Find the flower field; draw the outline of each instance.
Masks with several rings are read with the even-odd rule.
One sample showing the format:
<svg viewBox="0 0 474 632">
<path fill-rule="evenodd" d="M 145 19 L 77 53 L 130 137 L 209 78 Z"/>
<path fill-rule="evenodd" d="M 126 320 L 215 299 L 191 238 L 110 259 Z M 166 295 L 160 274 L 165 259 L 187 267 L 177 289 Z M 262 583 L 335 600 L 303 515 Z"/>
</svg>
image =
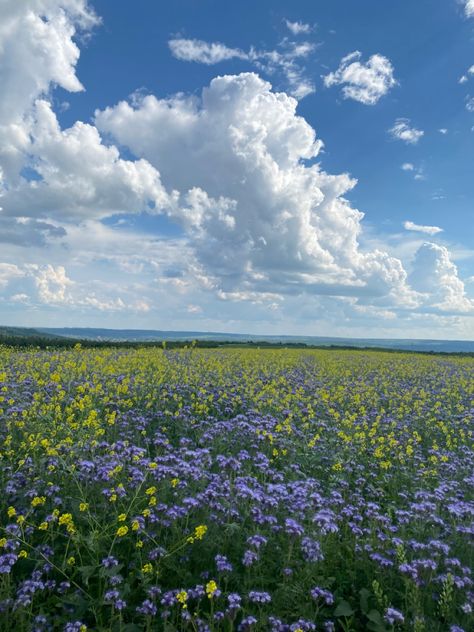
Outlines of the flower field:
<svg viewBox="0 0 474 632">
<path fill-rule="evenodd" d="M 474 629 L 473 545 L 474 541 L 474 359 L 374 352 L 235 349 L 81 349 L 60 351 L 14 351 L 0 348 L 0 630 L 124 631 L 157 630 L 387 631 L 397 630 L 469 632 Z"/>
</svg>

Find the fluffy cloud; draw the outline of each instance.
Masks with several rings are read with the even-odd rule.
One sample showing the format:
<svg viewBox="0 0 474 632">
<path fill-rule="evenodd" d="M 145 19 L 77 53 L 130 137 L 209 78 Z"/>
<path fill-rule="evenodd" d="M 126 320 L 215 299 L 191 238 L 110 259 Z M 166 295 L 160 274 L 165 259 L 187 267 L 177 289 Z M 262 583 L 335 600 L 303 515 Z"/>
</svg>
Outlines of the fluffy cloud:
<svg viewBox="0 0 474 632">
<path fill-rule="evenodd" d="M 474 0 L 464 0 L 465 8 L 465 13 L 468 18 L 473 17 L 474 15 Z"/>
<path fill-rule="evenodd" d="M 251 72 L 235 76 L 217 77 L 203 92 L 201 99 L 177 97 L 163 101 L 149 95 L 136 104 L 124 102 L 96 114 L 96 126 L 152 164 L 160 172 L 166 187 L 190 192 L 169 213 L 185 226 L 199 264 L 224 294 L 262 292 L 289 293 L 302 292 L 375 297 L 393 294 L 407 299 L 406 274 L 399 261 L 382 252 L 362 252 L 358 242 L 363 214 L 350 206 L 343 196 L 356 184 L 347 174 L 335 176 L 325 173 L 317 163 L 307 167 L 302 160 L 317 158 L 322 145 L 307 122 L 296 114 L 297 102 L 286 94 L 273 92 L 270 85 Z"/>
<path fill-rule="evenodd" d="M 168 198 L 161 185 L 159 175 L 153 167 L 145 161 L 122 160 L 116 147 L 104 145 L 95 126 L 77 122 L 70 129 L 61 130 L 48 98 L 51 89 L 57 86 L 73 92 L 84 89 L 75 72 L 80 50 L 74 40 L 76 33 L 89 30 L 99 22 L 85 0 L 30 0 L 20 3 L 13 0 L 7 0 L 0 5 L 0 81 L 3 89 L 0 103 L 0 242 L 28 246 L 41 245 L 65 236 L 65 222 L 126 212 L 155 211 L 166 205 Z"/>
<path fill-rule="evenodd" d="M 394 139 L 400 140 L 408 144 L 415 144 L 424 136 L 424 131 L 415 128 L 411 126 L 410 120 L 406 118 L 398 118 L 393 126 L 389 131 L 389 132 Z"/>
<path fill-rule="evenodd" d="M 431 243 L 425 243 L 417 251 L 413 265 L 413 270 L 409 279 L 412 287 L 424 296 L 424 302 L 430 309 L 438 309 L 445 312 L 474 313 L 474 301 L 466 296 L 464 284 L 458 275 L 457 267 L 451 260 L 449 252 L 446 247 Z"/>
<path fill-rule="evenodd" d="M 311 25 L 298 21 L 292 22 L 288 20 L 284 20 L 287 27 L 293 35 L 308 34 L 311 30 Z"/>
<path fill-rule="evenodd" d="M 77 122 L 71 129 L 61 130 L 49 103 L 45 101 L 37 101 L 34 111 L 34 119 L 30 128 L 32 140 L 29 147 L 30 155 L 29 163 L 37 175 L 34 179 L 20 178 L 5 191 L 2 196 L 3 216 L 42 218 L 56 218 L 64 221 L 106 216 L 123 212 L 138 212 L 147 208 L 160 209 L 168 204 L 168 197 L 163 188 L 157 171 L 145 160 L 127 161 L 120 158 L 118 150 L 113 146 L 104 145 L 95 126 Z M 38 227 L 45 230 L 44 223 Z"/>
<path fill-rule="evenodd" d="M 248 55 L 239 49 L 230 48 L 220 43 L 208 43 L 204 41 L 195 39 L 175 38 L 168 41 L 172 54 L 178 59 L 185 61 L 191 61 L 211 65 L 234 58 L 248 59 Z"/>
<path fill-rule="evenodd" d="M 394 69 L 388 58 L 378 54 L 372 55 L 366 63 L 361 62 L 362 54 L 358 50 L 342 58 L 339 68 L 324 77 L 326 87 L 341 85 L 344 98 L 349 98 L 367 105 L 374 105 L 397 83 L 394 77 Z"/>
<path fill-rule="evenodd" d="M 409 231 L 419 232 L 431 235 L 437 234 L 443 231 L 443 229 L 439 227 L 435 226 L 423 225 L 419 225 L 411 221 L 405 221 L 403 224 L 404 228 Z"/>
<path fill-rule="evenodd" d="M 283 74 L 288 84 L 289 93 L 297 99 L 301 99 L 315 91 L 314 83 L 306 76 L 305 68 L 298 63 L 301 59 L 308 57 L 316 47 L 310 42 L 295 43 L 284 39 L 276 50 L 258 50 L 253 47 L 247 52 L 240 49 L 230 48 L 219 42 L 209 43 L 202 40 L 179 38 L 169 40 L 168 44 L 173 55 L 179 60 L 203 63 L 209 65 L 236 58 L 248 61 L 261 71 L 271 75 L 278 73 Z"/>
</svg>

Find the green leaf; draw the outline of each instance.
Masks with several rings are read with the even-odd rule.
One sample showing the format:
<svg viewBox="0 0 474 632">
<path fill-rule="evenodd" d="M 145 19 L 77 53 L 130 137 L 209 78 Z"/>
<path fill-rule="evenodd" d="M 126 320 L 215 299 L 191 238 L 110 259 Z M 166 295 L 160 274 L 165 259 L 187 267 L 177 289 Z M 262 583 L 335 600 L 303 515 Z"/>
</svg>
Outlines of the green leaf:
<svg viewBox="0 0 474 632">
<path fill-rule="evenodd" d="M 343 617 L 341 616 L 347 617 L 351 616 L 355 613 L 351 606 L 347 601 L 341 601 L 336 608 L 334 612 L 334 616 L 339 617 Z"/>
<path fill-rule="evenodd" d="M 366 615 L 369 609 L 369 598 L 371 594 L 371 592 L 365 588 L 363 588 L 359 591 L 360 599 L 360 607 L 361 611 Z"/>
<path fill-rule="evenodd" d="M 383 624 L 383 620 L 381 614 L 377 610 L 373 609 L 367 614 L 367 618 L 372 622 L 378 624 Z"/>
<path fill-rule="evenodd" d="M 78 567 L 78 569 L 81 574 L 83 580 L 86 585 L 88 585 L 89 581 L 89 580 L 93 575 L 97 573 L 97 569 L 98 570 L 96 566 L 80 566 L 82 567 Z"/>
</svg>

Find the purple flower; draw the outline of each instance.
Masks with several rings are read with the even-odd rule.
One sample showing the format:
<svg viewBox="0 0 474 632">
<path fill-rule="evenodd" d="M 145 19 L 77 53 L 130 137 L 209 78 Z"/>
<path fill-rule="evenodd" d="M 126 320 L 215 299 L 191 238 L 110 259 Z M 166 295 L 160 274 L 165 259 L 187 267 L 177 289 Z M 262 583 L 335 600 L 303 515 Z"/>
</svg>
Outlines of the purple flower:
<svg viewBox="0 0 474 632">
<path fill-rule="evenodd" d="M 147 599 L 142 602 L 141 606 L 140 606 L 136 608 L 137 612 L 146 616 L 155 616 L 157 612 L 157 608 L 155 604 L 149 599 Z"/>
<path fill-rule="evenodd" d="M 242 600 L 239 594 L 237 593 L 230 593 L 228 596 L 229 610 L 235 610 L 240 609 L 241 605 L 241 600 Z"/>
<path fill-rule="evenodd" d="M 391 625 L 393 625 L 396 623 L 403 623 L 404 621 L 404 615 L 399 611 L 391 607 L 388 607 L 384 613 L 384 617 L 385 621 Z"/>
<path fill-rule="evenodd" d="M 334 598 L 333 594 L 329 591 L 320 587 L 314 587 L 310 592 L 311 596 L 315 601 L 321 599 L 328 605 L 332 605 L 334 602 Z"/>
<path fill-rule="evenodd" d="M 258 554 L 254 551 L 250 550 L 246 550 L 243 557 L 242 562 L 244 566 L 249 567 L 255 562 L 259 560 L 259 558 Z"/>
<path fill-rule="evenodd" d="M 215 556 L 215 560 L 217 569 L 220 572 L 232 572 L 233 568 L 232 564 L 229 562 L 226 556 L 219 554 Z"/>
<path fill-rule="evenodd" d="M 258 620 L 254 617 L 252 616 L 248 616 L 242 620 L 238 628 L 239 632 L 241 631 L 245 631 L 250 630 L 253 625 L 257 624 Z"/>
<path fill-rule="evenodd" d="M 103 558 L 101 563 L 104 568 L 110 568 L 114 567 L 118 565 L 118 560 L 112 556 L 107 556 L 109 557 Z"/>
<path fill-rule="evenodd" d="M 266 592 L 254 591 L 250 591 L 248 595 L 249 600 L 254 603 L 258 603 L 262 604 L 269 603 L 271 602 L 271 598 L 270 594 Z"/>
<path fill-rule="evenodd" d="M 296 536 L 300 536 L 304 534 L 304 529 L 301 525 L 291 518 L 289 518 L 285 520 L 285 531 L 290 535 Z"/>
</svg>

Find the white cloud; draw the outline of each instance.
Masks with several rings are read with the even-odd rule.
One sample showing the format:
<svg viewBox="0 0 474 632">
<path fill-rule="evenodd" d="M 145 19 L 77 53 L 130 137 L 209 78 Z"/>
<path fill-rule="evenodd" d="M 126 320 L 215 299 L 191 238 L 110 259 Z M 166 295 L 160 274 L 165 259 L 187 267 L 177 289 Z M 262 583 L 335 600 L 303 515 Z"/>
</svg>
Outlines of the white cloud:
<svg viewBox="0 0 474 632">
<path fill-rule="evenodd" d="M 466 83 L 473 74 L 474 76 L 474 65 L 473 65 L 469 67 L 466 73 L 461 76 L 459 80 L 459 83 L 462 84 Z"/>
<path fill-rule="evenodd" d="M 2 90 L 0 101 L 0 194 L 3 180 L 8 179 L 10 183 L 20 172 L 29 144 L 28 113 L 36 98 L 49 94 L 52 87 L 59 86 L 69 91 L 76 92 L 84 89 L 75 73 L 75 67 L 79 57 L 79 49 L 73 38 L 78 30 L 84 32 L 99 22 L 92 10 L 88 7 L 87 0 L 30 0 L 21 3 L 16 0 L 3 0 L 0 4 L 0 83 Z"/>
<path fill-rule="evenodd" d="M 470 112 L 474 112 L 474 97 L 468 96 L 466 98 L 466 109 Z"/>
<path fill-rule="evenodd" d="M 410 287 L 405 266 L 383 243 L 372 248 L 362 239 L 363 215 L 345 199 L 356 182 L 348 174 L 330 175 L 318 164 L 322 144 L 309 124 L 297 114 L 297 101 L 252 73 L 215 78 L 199 97 L 177 95 L 169 98 L 139 97 L 97 113 L 96 125 L 77 122 L 67 129 L 60 128 L 51 100 L 55 85 L 72 92 L 84 89 L 75 71 L 79 55 L 76 32 L 89 29 L 98 22 L 85 0 L 31 0 L 21 3 L 9 0 L 0 6 L 0 76 L 9 89 L 0 106 L 0 237 L 2 256 L 0 266 L 0 300 L 3 314 L 11 313 L 18 324 L 28 318 L 57 319 L 59 324 L 83 322 L 93 325 L 94 313 L 114 313 L 114 324 L 144 323 L 164 327 L 172 319 L 179 329 L 197 318 L 204 328 L 229 325 L 243 329 L 249 320 L 266 332 L 272 323 L 279 330 L 305 305 L 312 328 L 315 318 L 329 328 L 339 316 L 347 322 L 397 321 L 416 310 L 469 313 L 470 303 L 446 250 L 430 259 L 437 271 L 443 262 L 443 295 L 435 295 L 424 286 Z M 314 89 L 303 65 L 316 47 L 311 43 L 285 40 L 273 51 L 203 48 L 206 63 L 237 51 L 258 69 L 284 80 L 298 98 Z M 177 228 L 173 239 L 139 228 L 143 214 L 162 214 Z M 119 146 L 128 146 L 139 160 L 124 159 Z M 363 98 L 376 99 L 381 91 L 370 85 Z M 371 66 L 351 59 L 367 71 Z"/>
<path fill-rule="evenodd" d="M 432 309 L 438 309 L 444 312 L 459 313 L 474 313 L 474 301 L 466 296 L 464 284 L 458 275 L 457 267 L 452 263 L 450 254 L 446 247 L 431 243 L 424 243 L 417 252 L 413 264 L 413 270 L 409 278 L 411 286 L 423 295 L 425 304 Z"/>
<path fill-rule="evenodd" d="M 405 286 L 406 274 L 399 261 L 382 252 L 362 252 L 358 243 L 363 214 L 350 206 L 343 196 L 356 184 L 347 174 L 335 176 L 326 173 L 316 164 L 306 167 L 301 160 L 317 157 L 321 147 L 313 130 L 304 119 L 296 115 L 297 102 L 283 93 L 273 93 L 270 85 L 254 74 L 247 73 L 236 76 L 217 77 L 203 92 L 202 99 L 176 97 L 165 101 L 149 96 L 134 104 L 124 102 L 96 114 L 96 125 L 152 164 L 160 173 L 168 188 L 190 192 L 180 198 L 171 214 L 185 227 L 196 256 L 205 273 L 225 296 L 252 297 L 255 292 L 284 293 L 302 292 L 365 296 L 391 296 L 386 300 L 413 300 Z"/>
<path fill-rule="evenodd" d="M 49 103 L 45 101 L 37 101 L 29 131 L 33 139 L 29 147 L 31 165 L 35 170 L 39 179 L 29 180 L 22 178 L 5 190 L 2 197 L 3 216 L 28 216 L 36 219 L 45 217 L 66 220 L 107 216 L 116 213 L 143 211 L 150 202 L 159 210 L 168 205 L 168 197 L 162 186 L 158 172 L 145 160 L 129 161 L 121 159 L 117 148 L 103 144 L 97 129 L 93 126 L 79 122 L 69 129 L 61 130 Z"/>
<path fill-rule="evenodd" d="M 249 62 L 261 71 L 271 75 L 281 73 L 287 80 L 289 92 L 296 98 L 301 99 L 315 91 L 314 83 L 306 74 L 306 69 L 300 65 L 299 60 L 306 58 L 315 50 L 314 44 L 307 42 L 295 43 L 285 38 L 280 44 L 278 49 L 272 50 L 258 50 L 253 47 L 247 52 L 240 49 L 230 48 L 223 44 L 218 42 L 211 43 L 194 39 L 179 38 L 169 40 L 168 44 L 173 55 L 183 61 L 190 61 L 212 65 L 235 58 L 241 59 Z"/>
<path fill-rule="evenodd" d="M 417 167 L 412 163 L 406 162 L 401 165 L 401 168 L 403 171 L 412 173 L 414 179 L 417 180 L 424 180 L 425 178 L 424 171 L 423 167 Z"/>
<path fill-rule="evenodd" d="M 343 85 L 343 96 L 360 102 L 366 105 L 374 105 L 397 83 L 393 73 L 394 69 L 389 59 L 379 54 L 372 55 L 367 62 L 361 62 L 362 54 L 358 50 L 342 58 L 339 68 L 324 77 L 325 86 Z"/>
<path fill-rule="evenodd" d="M 405 221 L 403 224 L 404 228 L 409 231 L 419 232 L 431 235 L 434 235 L 444 231 L 442 228 L 436 226 L 424 225 L 420 225 L 415 223 L 411 221 Z"/>
<path fill-rule="evenodd" d="M 211 43 L 196 39 L 175 38 L 168 41 L 172 54 L 178 59 L 185 61 L 191 61 L 211 65 L 234 58 L 248 59 L 248 55 L 239 49 L 230 48 L 219 42 Z"/>
<path fill-rule="evenodd" d="M 395 123 L 393 127 L 388 131 L 394 139 L 400 140 L 408 144 L 416 144 L 424 134 L 424 131 L 415 128 L 411 126 L 410 120 L 405 118 L 398 118 Z"/>
<path fill-rule="evenodd" d="M 448 133 L 448 129 L 444 128 L 441 128 L 438 130 L 440 134 L 445 135 Z"/>
<path fill-rule="evenodd" d="M 474 0 L 464 0 L 465 12 L 466 16 L 469 18 L 474 16 Z"/>
<path fill-rule="evenodd" d="M 296 36 L 302 34 L 307 34 L 311 32 L 311 27 L 309 24 L 297 21 L 293 22 L 289 21 L 290 20 L 285 20 L 285 24 L 292 34 Z"/>
</svg>

